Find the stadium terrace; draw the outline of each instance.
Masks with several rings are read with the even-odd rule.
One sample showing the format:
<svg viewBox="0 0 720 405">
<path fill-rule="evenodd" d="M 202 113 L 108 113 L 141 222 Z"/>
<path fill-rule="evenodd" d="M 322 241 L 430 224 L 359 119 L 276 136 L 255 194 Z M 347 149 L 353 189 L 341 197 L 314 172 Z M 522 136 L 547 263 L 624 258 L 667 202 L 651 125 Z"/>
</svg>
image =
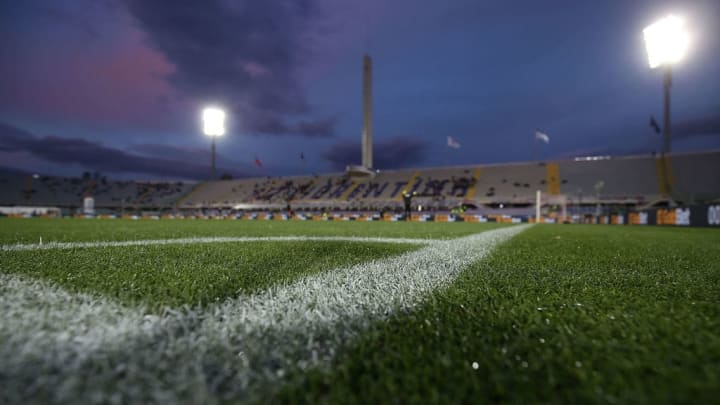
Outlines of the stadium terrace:
<svg viewBox="0 0 720 405">
<path fill-rule="evenodd" d="M 712 174 L 720 172 L 720 152 L 673 153 L 665 158 L 651 155 L 643 156 L 588 158 L 557 161 L 380 171 L 371 176 L 352 176 L 346 172 L 307 176 L 255 178 L 198 182 L 159 182 L 113 181 L 103 177 L 65 178 L 7 172 L 0 174 L 4 191 L 0 199 L 5 215 L 18 216 L 44 215 L 169 218 L 197 217 L 202 218 L 330 220 L 489 221 L 527 222 L 540 220 L 544 222 L 580 223 L 689 224 L 689 219 L 676 218 L 692 208 L 699 225 L 716 225 L 715 206 L 720 198 L 720 177 Z M 412 195 L 408 211 L 403 198 L 404 194 Z M 664 176 L 665 163 L 670 167 L 670 176 Z"/>
</svg>

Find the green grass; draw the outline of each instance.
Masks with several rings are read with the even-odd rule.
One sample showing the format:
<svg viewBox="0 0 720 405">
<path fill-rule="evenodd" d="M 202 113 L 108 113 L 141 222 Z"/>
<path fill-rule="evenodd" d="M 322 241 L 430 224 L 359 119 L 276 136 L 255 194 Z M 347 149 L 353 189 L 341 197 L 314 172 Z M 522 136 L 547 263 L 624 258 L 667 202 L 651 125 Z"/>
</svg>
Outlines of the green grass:
<svg viewBox="0 0 720 405">
<path fill-rule="evenodd" d="M 331 368 L 295 374 L 292 382 L 276 396 L 280 401 L 345 403 L 408 402 L 616 403 L 715 403 L 720 396 L 720 234 L 717 230 L 555 225 L 534 227 L 500 248 L 491 258 L 468 269 L 449 289 L 435 293 L 422 307 L 379 324 L 338 353 Z"/>
<path fill-rule="evenodd" d="M 118 219 L 47 219 L 43 218 L 27 219 L 0 218 L 0 244 L 27 243 L 38 243 L 40 237 L 46 242 L 61 242 L 107 240 L 167 239 L 172 238 L 214 236 L 275 236 L 292 235 L 315 236 L 366 236 L 450 239 L 498 227 L 505 224 L 389 222 L 329 221 L 243 221 L 221 220 L 140 220 Z"/>
<path fill-rule="evenodd" d="M 0 272 L 21 274 L 50 280 L 69 290 L 102 294 L 130 305 L 146 305 L 150 311 L 159 311 L 163 306 L 204 305 L 241 294 L 255 292 L 276 283 L 288 283 L 300 277 L 343 266 L 355 264 L 399 254 L 415 249 L 416 245 L 396 244 L 330 242 L 250 242 L 188 245 L 155 245 L 139 247 L 83 248 L 63 250 L 15 251 L 0 252 Z"/>
<path fill-rule="evenodd" d="M 346 403 L 400 402 L 625 403 L 714 403 L 720 396 L 720 231 L 712 229 L 664 228 L 655 227 L 542 225 L 533 227 L 500 247 L 487 259 L 466 269 L 452 285 L 431 295 L 421 306 L 371 325 L 369 330 L 343 343 L 327 369 L 287 370 L 289 383 L 266 395 L 279 402 Z M 153 312 L 165 306 L 208 305 L 222 299 L 256 291 L 329 269 L 396 255 L 418 247 L 411 245 L 335 242 L 251 242 L 0 252 L 0 272 L 49 279 L 67 289 L 105 295 L 128 305 L 143 305 Z M 61 241 L 126 240 L 213 236 L 280 236 L 285 235 L 413 237 L 447 239 L 491 229 L 497 224 L 321 222 L 176 221 L 0 219 L 0 244 Z"/>
<path fill-rule="evenodd" d="M 0 272 L 25 274 L 50 280 L 73 291 L 97 292 L 131 305 L 141 304 L 156 312 L 163 306 L 203 305 L 237 295 L 260 290 L 274 283 L 290 282 L 298 277 L 334 268 L 399 254 L 417 248 L 417 246 L 370 243 L 323 242 L 255 242 L 190 245 L 171 245 L 136 247 L 90 248 L 63 250 L 0 252 Z M 222 221 L 218 220 L 186 220 L 24 219 L 0 218 L 0 244 L 37 243 L 42 236 L 44 242 L 106 241 L 214 236 L 371 236 L 427 238 L 453 238 L 501 226 L 497 224 L 463 224 L 403 223 L 339 221 L 329 222 Z"/>
</svg>

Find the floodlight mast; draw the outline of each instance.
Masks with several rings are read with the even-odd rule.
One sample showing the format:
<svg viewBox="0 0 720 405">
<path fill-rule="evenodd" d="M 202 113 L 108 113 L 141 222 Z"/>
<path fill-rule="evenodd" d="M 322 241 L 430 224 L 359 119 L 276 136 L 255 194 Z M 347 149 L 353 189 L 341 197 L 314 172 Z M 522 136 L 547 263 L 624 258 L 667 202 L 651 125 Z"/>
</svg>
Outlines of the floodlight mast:
<svg viewBox="0 0 720 405">
<path fill-rule="evenodd" d="M 662 66 L 664 71 L 664 118 L 663 133 L 664 137 L 663 154 L 669 153 L 670 149 L 671 123 L 670 116 L 670 88 L 672 84 L 672 65 L 681 61 L 684 57 L 688 47 L 688 35 L 685 29 L 685 21 L 681 18 L 674 15 L 670 15 L 645 28 L 643 31 L 648 57 L 649 66 L 653 69 Z"/>
<path fill-rule="evenodd" d="M 215 136 L 212 137 L 211 148 L 211 179 L 213 180 L 217 179 L 216 168 L 216 145 Z"/>
<path fill-rule="evenodd" d="M 662 66 L 664 71 L 663 85 L 664 90 L 663 146 L 661 155 L 664 181 L 668 193 L 672 192 L 670 183 L 668 179 L 669 168 L 667 166 L 667 156 L 670 151 L 671 126 L 670 109 L 670 89 L 672 85 L 672 65 L 681 61 L 684 57 L 688 47 L 689 37 L 685 29 L 685 20 L 672 14 L 647 27 L 643 31 L 648 57 L 649 66 L 653 69 Z"/>
<path fill-rule="evenodd" d="M 217 179 L 216 172 L 216 138 L 225 134 L 225 129 L 224 125 L 225 115 L 224 111 L 217 108 L 205 108 L 202 115 L 203 125 L 203 130 L 204 134 L 211 137 L 211 180 Z"/>
<path fill-rule="evenodd" d="M 666 155 L 670 152 L 671 124 L 671 112 L 670 91 L 672 84 L 672 69 L 670 65 L 666 65 L 664 68 L 663 79 L 664 106 L 663 129 L 663 154 Z"/>
</svg>

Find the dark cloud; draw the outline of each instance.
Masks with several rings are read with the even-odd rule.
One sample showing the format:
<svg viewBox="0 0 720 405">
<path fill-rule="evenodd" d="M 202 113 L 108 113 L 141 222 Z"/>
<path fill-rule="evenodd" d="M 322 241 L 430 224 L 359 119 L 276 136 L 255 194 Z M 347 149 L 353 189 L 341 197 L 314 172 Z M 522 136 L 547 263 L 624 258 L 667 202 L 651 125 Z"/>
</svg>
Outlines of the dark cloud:
<svg viewBox="0 0 720 405">
<path fill-rule="evenodd" d="M 598 156 L 602 155 L 613 156 L 645 155 L 651 153 L 660 153 L 662 146 L 662 134 L 658 134 L 650 140 L 647 138 L 639 144 L 628 144 L 620 142 L 616 144 L 602 145 L 575 149 L 559 153 L 554 156 L 555 158 L 566 159 L 570 159 L 581 156 Z M 703 137 L 703 136 L 716 137 L 720 136 L 720 115 L 714 115 L 688 120 L 680 121 L 672 125 L 671 141 L 674 145 L 676 141 L 680 142 L 688 138 Z M 661 117 L 656 117 L 658 124 L 662 127 L 662 121 Z M 647 134 L 655 134 L 651 129 L 647 129 Z"/>
<path fill-rule="evenodd" d="M 672 125 L 672 137 L 686 137 L 708 135 L 720 135 L 720 115 L 708 116 L 696 119 L 681 121 L 674 125 Z"/>
<path fill-rule="evenodd" d="M 167 159 L 183 162 L 210 162 L 211 156 L 209 141 L 207 147 L 186 147 L 167 144 L 135 144 L 128 147 L 126 151 L 149 157 L 154 157 L 161 156 Z M 253 163 L 242 163 L 224 153 L 217 152 L 216 157 L 218 165 L 235 168 L 234 175 L 241 173 L 255 171 L 256 168 Z"/>
<path fill-rule="evenodd" d="M 21 129 L 0 122 L 0 151 L 9 152 L 25 152 L 49 162 L 64 164 L 77 164 L 89 170 L 111 173 L 139 173 L 165 177 L 188 179 L 203 179 L 208 177 L 209 165 L 203 160 L 193 159 L 189 161 L 188 157 L 193 155 L 192 151 L 186 151 L 186 155 L 179 158 L 169 158 L 167 152 L 173 148 L 167 148 L 163 151 L 157 148 L 151 148 L 145 152 L 155 151 L 159 153 L 155 156 L 145 156 L 106 146 L 80 138 L 65 138 L 54 136 L 39 137 Z M 246 174 L 235 170 L 219 168 L 218 173 L 229 173 L 237 177 L 242 177 Z"/>
<path fill-rule="evenodd" d="M 145 34 L 150 45 L 163 54 L 175 69 L 168 79 L 175 87 L 189 96 L 202 101 L 220 103 L 240 116 L 241 125 L 248 131 L 269 134 L 296 134 L 308 136 L 332 136 L 333 120 L 314 120 L 288 123 L 288 116 L 311 113 L 304 94 L 296 78 L 297 69 L 309 50 L 309 23 L 315 16 L 314 0 L 233 1 L 221 0 L 178 0 L 171 2 L 127 0 L 129 11 Z"/>
<path fill-rule="evenodd" d="M 141 155 L 150 156 L 162 156 L 176 160 L 193 162 L 194 161 L 200 161 L 205 162 L 210 160 L 211 156 L 210 148 L 200 148 L 184 147 L 162 144 L 136 144 L 127 148 L 127 152 L 133 152 Z"/>
<path fill-rule="evenodd" d="M 309 137 L 321 137 L 333 135 L 335 119 L 324 119 L 305 121 L 299 121 L 293 124 L 288 123 L 283 119 L 273 115 L 267 114 L 259 114 L 253 118 L 255 129 L 265 134 L 277 135 L 290 134 L 297 134 Z"/>
<path fill-rule="evenodd" d="M 374 166 L 378 169 L 393 169 L 404 168 L 413 165 L 417 165 L 422 163 L 429 149 L 429 144 L 426 140 L 415 137 L 407 136 L 401 136 L 379 141 L 374 143 L 373 154 Z M 324 159 L 331 163 L 334 169 L 338 170 L 342 170 L 349 164 L 360 164 L 361 160 L 361 147 L 360 142 L 350 141 L 340 141 L 323 151 L 321 155 Z"/>
</svg>

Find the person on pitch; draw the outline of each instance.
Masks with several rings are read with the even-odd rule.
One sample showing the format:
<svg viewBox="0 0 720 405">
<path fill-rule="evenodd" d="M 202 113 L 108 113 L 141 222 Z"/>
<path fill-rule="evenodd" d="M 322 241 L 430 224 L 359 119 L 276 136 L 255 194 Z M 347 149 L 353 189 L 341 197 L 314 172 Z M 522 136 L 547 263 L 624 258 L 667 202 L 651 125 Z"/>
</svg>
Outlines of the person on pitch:
<svg viewBox="0 0 720 405">
<path fill-rule="evenodd" d="M 411 208 L 412 198 L 418 193 L 416 192 L 408 193 L 410 192 L 404 192 L 403 195 L 403 199 L 405 211 L 405 220 L 410 222 L 411 218 Z"/>
</svg>

